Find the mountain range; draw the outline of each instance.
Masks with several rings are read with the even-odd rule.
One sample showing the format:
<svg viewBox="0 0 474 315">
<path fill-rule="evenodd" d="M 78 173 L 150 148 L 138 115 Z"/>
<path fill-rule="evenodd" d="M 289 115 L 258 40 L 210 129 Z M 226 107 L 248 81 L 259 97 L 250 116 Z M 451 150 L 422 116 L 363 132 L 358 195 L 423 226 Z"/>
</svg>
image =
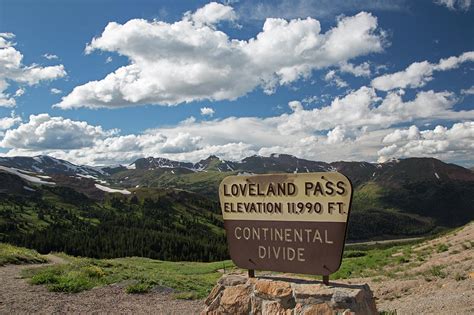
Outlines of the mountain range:
<svg viewBox="0 0 474 315">
<path fill-rule="evenodd" d="M 445 228 L 459 226 L 474 219 L 474 172 L 469 169 L 432 158 L 411 158 L 389 161 L 385 163 L 351 162 L 342 161 L 330 163 L 307 160 L 284 154 L 273 154 L 267 157 L 252 156 L 239 161 L 225 161 L 213 155 L 196 163 L 182 162 L 161 158 L 141 158 L 128 165 L 97 167 L 78 165 L 48 156 L 0 158 L 0 241 L 8 241 L 42 250 L 62 250 L 73 254 L 110 257 L 139 254 L 162 259 L 210 260 L 225 258 L 226 253 L 217 195 L 219 182 L 226 176 L 240 174 L 314 172 L 339 171 L 353 182 L 354 194 L 349 224 L 349 240 L 386 239 L 430 234 Z M 117 245 L 116 233 L 127 235 L 139 243 L 132 247 L 124 239 Z M 189 249 L 184 255 L 177 248 L 183 246 L 201 248 L 202 256 Z M 153 243 L 150 239 L 159 239 L 154 228 L 142 229 L 151 221 L 159 230 L 161 241 Z M 81 244 L 81 233 L 96 250 L 91 250 Z M 149 239 L 136 239 L 137 235 L 147 234 Z M 128 224 L 134 232 L 133 236 L 126 230 Z M 103 240 L 94 240 L 95 235 L 102 235 Z M 138 253 L 132 248 L 142 248 Z M 166 238 L 170 243 L 161 243 Z M 202 235 L 197 240 L 194 235 Z M 163 247 L 167 247 L 165 256 Z M 62 241 L 57 238 L 62 234 Z"/>
<path fill-rule="evenodd" d="M 468 169 L 454 164 L 448 164 L 433 158 L 420 158 L 394 159 L 384 163 L 354 162 L 339 161 L 330 163 L 308 160 L 285 154 L 273 154 L 267 157 L 254 155 L 238 161 L 226 161 L 212 155 L 196 163 L 175 161 L 158 157 L 141 158 L 128 165 L 97 167 L 82 165 L 76 165 L 67 161 L 43 155 L 32 157 L 0 157 L 0 166 L 4 167 L 3 172 L 13 169 L 25 174 L 31 174 L 40 178 L 63 175 L 94 179 L 108 180 L 121 187 L 132 187 L 141 184 L 147 175 L 158 176 L 166 174 L 179 175 L 205 173 L 222 173 L 226 176 L 230 174 L 293 173 L 338 171 L 349 177 L 355 186 L 369 181 L 405 183 L 415 181 L 440 181 L 447 180 L 474 181 L 474 173 L 472 169 Z"/>
</svg>

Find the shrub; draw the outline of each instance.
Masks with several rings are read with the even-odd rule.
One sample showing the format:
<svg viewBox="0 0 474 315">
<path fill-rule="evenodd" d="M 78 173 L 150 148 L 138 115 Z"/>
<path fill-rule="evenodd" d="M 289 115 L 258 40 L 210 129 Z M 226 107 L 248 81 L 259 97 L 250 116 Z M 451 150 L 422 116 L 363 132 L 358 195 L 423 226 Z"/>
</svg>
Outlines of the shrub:
<svg viewBox="0 0 474 315">
<path fill-rule="evenodd" d="M 13 246 L 9 244 L 0 243 L 0 266 L 7 264 L 14 264 L 37 263 L 43 263 L 47 262 L 47 259 L 40 255 L 37 251 L 25 248 Z"/>
<path fill-rule="evenodd" d="M 431 275 L 437 277 L 441 278 L 445 278 L 446 277 L 446 273 L 442 270 L 443 268 L 444 267 L 437 265 L 439 266 L 433 266 L 429 271 Z"/>
<path fill-rule="evenodd" d="M 466 279 L 467 278 L 463 275 L 459 273 L 458 272 L 455 276 L 455 280 L 457 281 L 461 281 Z"/>
<path fill-rule="evenodd" d="M 181 292 L 183 293 L 178 293 L 173 296 L 177 299 L 186 300 L 194 300 L 199 298 L 197 294 L 194 292 Z"/>
<path fill-rule="evenodd" d="M 151 289 L 151 288 L 150 284 L 142 282 L 137 283 L 127 286 L 126 293 L 133 294 L 141 294 L 148 293 Z"/>
<path fill-rule="evenodd" d="M 105 276 L 106 275 L 102 268 L 101 268 L 97 266 L 86 266 L 88 267 L 83 267 L 82 270 L 88 277 L 95 278 L 101 278 Z"/>
<path fill-rule="evenodd" d="M 363 251 L 348 251 L 344 252 L 344 258 L 350 258 L 363 257 L 367 255 L 367 253 Z"/>
<path fill-rule="evenodd" d="M 31 279 L 30 282 L 33 284 L 49 284 L 56 283 L 58 282 L 61 271 L 57 269 L 45 269 L 43 272 L 35 274 Z"/>
<path fill-rule="evenodd" d="M 437 252 L 439 253 L 447 251 L 449 248 L 449 246 L 443 243 L 442 243 L 438 245 L 437 248 Z"/>
<path fill-rule="evenodd" d="M 409 259 L 404 256 L 402 256 L 397 259 L 398 263 L 402 264 L 410 262 L 409 261 Z"/>
<path fill-rule="evenodd" d="M 74 275 L 67 275 L 59 278 L 57 283 L 51 284 L 47 286 L 50 291 L 56 292 L 75 293 L 90 289 L 93 287 L 92 283 L 86 278 L 82 276 Z"/>
</svg>

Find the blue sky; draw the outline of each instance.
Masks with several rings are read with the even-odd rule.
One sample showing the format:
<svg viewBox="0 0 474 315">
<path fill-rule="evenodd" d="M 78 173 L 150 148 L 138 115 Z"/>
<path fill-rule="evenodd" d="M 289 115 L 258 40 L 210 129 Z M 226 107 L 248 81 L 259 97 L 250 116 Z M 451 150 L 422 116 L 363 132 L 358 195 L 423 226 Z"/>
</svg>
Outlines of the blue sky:
<svg viewBox="0 0 474 315">
<path fill-rule="evenodd" d="M 48 154 L 74 162 L 95 165 L 127 163 L 144 156 L 164 156 L 174 159 L 195 161 L 212 154 L 235 160 L 254 154 L 287 153 L 314 160 L 358 160 L 377 161 L 414 156 L 431 156 L 468 166 L 473 166 L 474 142 L 474 15 L 470 1 L 324 1 L 308 0 L 207 2 L 203 1 L 75 1 L 0 1 L 0 136 L 0 152 L 5 155 L 27 155 Z"/>
</svg>

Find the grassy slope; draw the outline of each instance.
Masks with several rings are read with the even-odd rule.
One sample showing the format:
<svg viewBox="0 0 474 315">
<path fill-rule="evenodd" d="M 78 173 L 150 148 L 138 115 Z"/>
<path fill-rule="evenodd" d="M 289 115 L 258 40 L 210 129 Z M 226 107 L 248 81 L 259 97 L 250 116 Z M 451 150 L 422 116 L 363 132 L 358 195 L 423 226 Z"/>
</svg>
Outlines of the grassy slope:
<svg viewBox="0 0 474 315">
<path fill-rule="evenodd" d="M 437 232 L 435 220 L 426 216 L 415 214 L 415 211 L 407 211 L 396 205 L 397 203 L 387 201 L 387 196 L 394 195 L 392 189 L 382 187 L 377 182 L 369 181 L 355 189 L 352 208 L 351 225 L 349 232 L 349 238 L 355 240 L 380 239 L 417 236 Z M 235 174 L 235 172 L 219 172 L 211 169 L 207 172 L 174 174 L 168 171 L 150 172 L 142 174 L 141 171 L 126 171 L 113 175 L 117 178 L 134 178 L 143 184 L 162 188 L 171 187 L 194 192 L 218 201 L 217 193 L 219 183 L 224 177 Z M 371 222 L 367 221 L 367 216 L 371 216 Z"/>
<path fill-rule="evenodd" d="M 34 250 L 13 246 L 9 244 L 4 243 L 0 243 L 0 266 L 8 264 L 16 264 L 39 263 L 43 263 L 48 261 L 46 259 Z"/>
<path fill-rule="evenodd" d="M 114 283 L 120 283 L 128 293 L 145 293 L 155 288 L 164 287 L 174 289 L 176 298 L 204 298 L 222 274 L 223 268 L 228 272 L 236 269 L 230 260 L 210 263 L 182 262 L 172 262 L 134 257 L 111 259 L 78 258 L 62 254 L 57 254 L 69 263 L 25 270 L 23 276 L 30 278 L 30 283 L 46 285 L 49 290 L 59 292 L 78 292 L 96 287 Z M 419 246 L 426 243 L 420 240 L 404 244 L 351 245 L 346 248 L 341 267 L 337 272 L 331 275 L 331 280 L 371 277 L 375 280 L 380 279 L 396 279 L 405 270 L 412 270 L 430 259 L 432 255 L 449 250 L 449 244 L 438 244 L 434 246 Z M 37 257 L 42 258 L 36 252 L 0 243 L 0 257 L 5 257 L 4 252 L 13 253 L 12 257 L 24 257 L 27 253 L 33 255 L 29 262 L 36 262 Z M 435 266 L 426 272 L 425 276 L 428 280 L 433 277 L 444 276 L 440 271 L 444 266 Z M 474 241 L 463 244 L 462 250 L 473 250 Z M 460 231 L 456 229 L 448 233 L 455 235 Z M 424 250 L 413 250 L 420 247 Z"/>
<path fill-rule="evenodd" d="M 40 199 L 16 198 L 12 196 L 9 198 L 0 198 L 0 228 L 8 231 L 7 223 L 15 223 L 19 231 L 25 233 L 46 228 L 53 222 L 66 223 L 71 221 L 54 214 L 55 211 L 51 210 L 52 206 L 62 212 L 69 211 L 77 218 L 84 223 L 97 224 L 97 219 L 89 218 L 85 216 L 90 212 L 100 211 L 100 207 L 95 203 L 91 203 L 86 211 L 77 206 L 74 202 L 66 202 L 62 196 L 51 191 L 47 190 L 42 190 L 42 195 Z M 47 207 L 51 211 L 46 212 L 41 218 L 38 209 Z"/>
<path fill-rule="evenodd" d="M 138 170 L 126 170 L 113 175 L 112 178 L 117 184 L 134 187 L 137 185 L 161 188 L 176 188 L 199 193 L 208 197 L 217 198 L 217 194 L 219 183 L 227 176 L 236 174 L 236 172 L 220 172 L 211 170 L 206 172 L 197 172 L 173 173 L 167 170 L 154 170 L 150 171 Z"/>
<path fill-rule="evenodd" d="M 177 298 L 204 298 L 221 275 L 217 270 L 232 267 L 232 262 L 226 261 L 208 263 L 186 262 L 171 262 L 135 257 L 103 260 L 86 258 L 75 258 L 70 256 L 60 255 L 70 263 L 26 270 L 24 276 L 30 278 L 31 284 L 45 284 L 49 290 L 57 292 L 78 292 L 96 287 L 114 283 L 122 283 L 128 293 L 144 293 L 156 287 L 166 287 L 175 290 Z"/>
<path fill-rule="evenodd" d="M 64 265 L 58 265 L 32 269 L 25 272 L 24 276 L 31 278 L 31 284 L 45 284 L 50 291 L 67 292 L 77 292 L 108 284 L 124 282 L 125 290 L 132 293 L 141 293 L 146 292 L 158 286 L 168 287 L 176 290 L 178 297 L 202 298 L 206 296 L 222 274 L 219 269 L 231 270 L 235 268 L 231 261 L 208 263 L 180 262 L 169 262 L 135 257 L 104 260 L 84 258 L 75 258 L 63 255 L 71 263 Z M 374 248 L 346 251 L 340 270 L 331 276 L 331 279 L 342 279 L 366 276 L 375 276 L 384 274 L 384 267 L 407 262 L 406 258 L 411 252 L 411 245 L 404 245 L 381 249 Z M 401 251 L 405 254 L 394 258 L 393 254 Z"/>
<path fill-rule="evenodd" d="M 51 291 L 70 292 L 77 292 L 98 286 L 125 281 L 125 288 L 127 292 L 136 293 L 146 292 L 158 286 L 170 287 L 178 292 L 177 297 L 202 298 L 206 296 L 222 273 L 222 269 L 231 270 L 235 268 L 231 261 L 208 263 L 178 262 L 169 262 L 135 257 L 103 260 L 84 258 L 73 258 L 69 256 L 63 256 L 71 262 L 66 265 L 58 265 L 32 269 L 25 273 L 25 277 L 30 277 L 33 284 L 45 284 Z M 411 261 L 412 247 L 414 243 L 408 244 L 391 246 L 387 245 L 362 246 L 358 249 L 353 246 L 345 251 L 343 261 L 339 271 L 330 276 L 332 280 L 370 276 L 387 276 L 385 271 L 388 266 L 406 265 L 411 262 L 411 266 L 419 262 L 421 263 L 426 252 L 421 253 L 417 260 Z M 393 256 L 400 251 L 403 255 Z"/>
<path fill-rule="evenodd" d="M 407 212 L 385 201 L 385 196 L 390 195 L 392 192 L 374 182 L 368 182 L 355 189 L 352 204 L 349 228 L 349 239 L 353 240 L 380 239 L 385 239 L 416 236 L 436 232 L 435 227 L 435 223 L 433 219 Z"/>
</svg>

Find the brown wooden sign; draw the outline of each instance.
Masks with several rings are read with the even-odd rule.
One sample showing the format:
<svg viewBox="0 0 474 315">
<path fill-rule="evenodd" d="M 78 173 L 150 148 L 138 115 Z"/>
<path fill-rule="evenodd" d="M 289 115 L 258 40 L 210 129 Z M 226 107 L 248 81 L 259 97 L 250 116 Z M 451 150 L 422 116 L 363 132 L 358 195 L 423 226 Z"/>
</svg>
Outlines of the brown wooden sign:
<svg viewBox="0 0 474 315">
<path fill-rule="evenodd" d="M 352 185 L 346 176 L 336 172 L 322 172 L 320 173 L 286 174 L 275 174 L 244 176 L 229 176 L 222 181 L 219 188 L 220 200 L 231 258 L 238 267 L 253 270 L 264 270 L 322 275 L 326 276 L 338 270 L 340 266 L 343 252 L 352 195 Z"/>
</svg>

